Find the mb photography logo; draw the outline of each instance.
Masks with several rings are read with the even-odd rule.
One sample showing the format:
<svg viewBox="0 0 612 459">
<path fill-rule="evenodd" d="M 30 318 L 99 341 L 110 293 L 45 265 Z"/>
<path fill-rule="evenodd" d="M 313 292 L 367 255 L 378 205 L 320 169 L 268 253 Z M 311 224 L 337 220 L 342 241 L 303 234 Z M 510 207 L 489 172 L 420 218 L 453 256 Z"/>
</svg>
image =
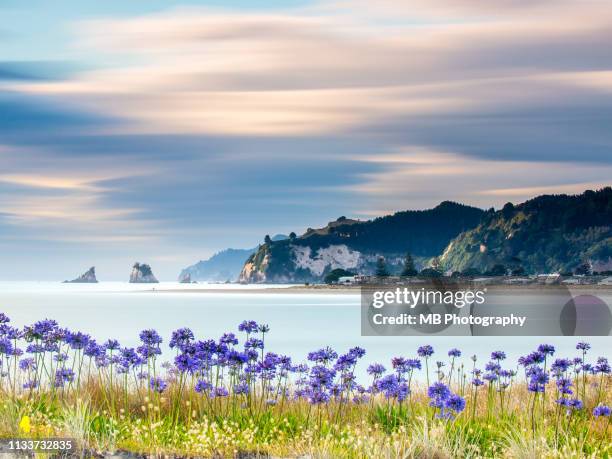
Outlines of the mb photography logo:
<svg viewBox="0 0 612 459">
<path fill-rule="evenodd" d="M 362 317 L 362 336 L 389 335 L 408 335 L 439 334 L 453 336 L 489 336 L 493 335 L 520 336 L 529 336 L 598 335 L 608 335 L 612 327 L 612 315 L 606 302 L 598 297 L 596 302 L 577 301 L 565 286 L 531 289 L 509 288 L 505 286 L 481 286 L 473 283 L 442 279 L 428 281 L 413 282 L 403 285 L 363 285 L 361 291 Z"/>
</svg>

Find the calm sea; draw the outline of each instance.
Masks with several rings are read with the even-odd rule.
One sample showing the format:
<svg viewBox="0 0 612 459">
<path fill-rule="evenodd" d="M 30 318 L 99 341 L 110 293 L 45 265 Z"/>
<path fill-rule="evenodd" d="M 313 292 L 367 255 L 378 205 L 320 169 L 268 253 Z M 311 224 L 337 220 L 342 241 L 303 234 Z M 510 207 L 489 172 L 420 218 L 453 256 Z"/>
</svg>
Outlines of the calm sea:
<svg viewBox="0 0 612 459">
<path fill-rule="evenodd" d="M 218 338 L 223 332 L 232 331 L 238 334 L 237 326 L 242 320 L 249 319 L 270 325 L 271 331 L 266 337 L 266 347 L 275 352 L 289 355 L 297 362 L 304 361 L 308 351 L 329 345 L 341 353 L 354 346 L 363 346 L 368 352 L 358 371 L 360 378 L 366 378 L 365 371 L 368 362 L 382 362 L 390 369 L 389 358 L 399 355 L 410 357 L 415 356 L 417 346 L 430 343 L 436 351 L 434 359 L 446 360 L 446 353 L 451 347 L 462 349 L 466 362 L 472 365 L 467 356 L 476 354 L 483 367 L 491 350 L 505 350 L 513 364 L 518 356 L 532 350 L 542 341 L 555 345 L 559 355 L 571 357 L 577 355 L 574 347 L 580 337 L 445 337 L 441 336 L 421 337 L 361 337 L 360 332 L 360 298 L 358 294 L 286 293 L 281 291 L 268 293 L 248 291 L 273 286 L 203 285 L 185 285 L 174 283 L 163 283 L 153 286 L 111 282 L 95 284 L 66 284 L 46 282 L 0 282 L 0 311 L 10 316 L 14 325 L 21 326 L 43 318 L 53 318 L 63 326 L 88 333 L 100 341 L 113 337 L 126 346 L 137 346 L 139 330 L 155 327 L 167 340 L 172 330 L 186 326 L 192 328 L 198 338 Z M 587 341 L 593 344 L 592 357 L 603 355 L 610 357 L 612 337 L 588 337 Z M 219 292 L 193 292 L 197 288 L 217 289 Z"/>
</svg>

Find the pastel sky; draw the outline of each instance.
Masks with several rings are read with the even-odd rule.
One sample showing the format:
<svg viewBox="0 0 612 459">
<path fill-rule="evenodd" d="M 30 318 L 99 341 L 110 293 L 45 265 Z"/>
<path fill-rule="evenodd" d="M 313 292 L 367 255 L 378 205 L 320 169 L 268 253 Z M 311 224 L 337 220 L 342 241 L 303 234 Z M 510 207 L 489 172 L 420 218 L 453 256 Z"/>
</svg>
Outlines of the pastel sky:
<svg viewBox="0 0 612 459">
<path fill-rule="evenodd" d="M 174 280 L 181 268 L 226 247 L 253 247 L 267 234 L 300 232 L 343 215 L 364 219 L 398 210 L 427 208 L 448 199 L 484 207 L 498 207 L 509 201 L 518 202 L 542 193 L 577 192 L 610 184 L 612 161 L 612 14 L 609 0 L 443 0 L 231 1 L 109 0 L 90 2 L 71 0 L 3 0 L 0 11 L 0 279 L 66 279 L 96 265 L 101 280 L 125 280 L 134 261 L 149 262 L 160 279 Z"/>
</svg>

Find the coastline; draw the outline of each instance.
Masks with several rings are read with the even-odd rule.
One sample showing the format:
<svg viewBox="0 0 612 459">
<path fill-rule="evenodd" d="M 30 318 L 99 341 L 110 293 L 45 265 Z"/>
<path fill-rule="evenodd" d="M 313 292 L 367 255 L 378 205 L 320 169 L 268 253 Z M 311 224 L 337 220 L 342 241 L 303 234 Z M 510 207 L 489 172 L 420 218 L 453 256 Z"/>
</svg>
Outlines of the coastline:
<svg viewBox="0 0 612 459">
<path fill-rule="evenodd" d="M 264 294 L 276 293 L 279 294 L 304 294 L 308 293 L 321 294 L 360 294 L 362 286 L 358 285 L 348 286 L 350 285 L 328 285 L 318 284 L 316 285 L 291 285 L 284 287 L 280 286 L 261 288 L 249 288 L 247 287 L 239 289 L 227 288 L 207 288 L 179 289 L 175 288 L 163 289 L 157 289 L 154 287 L 148 290 L 144 290 L 134 293 L 200 293 L 204 294 L 209 293 Z M 483 287 L 493 287 L 497 291 L 503 291 L 514 292 L 555 289 L 559 289 L 560 285 L 527 284 L 529 285 L 483 285 Z M 594 284 L 590 285 L 572 285 L 566 286 L 569 291 L 578 291 L 583 292 L 587 291 L 612 292 L 612 285 L 603 285 Z M 400 288 L 406 287 L 408 285 L 396 285 Z M 413 285 L 418 288 L 418 284 Z"/>
</svg>

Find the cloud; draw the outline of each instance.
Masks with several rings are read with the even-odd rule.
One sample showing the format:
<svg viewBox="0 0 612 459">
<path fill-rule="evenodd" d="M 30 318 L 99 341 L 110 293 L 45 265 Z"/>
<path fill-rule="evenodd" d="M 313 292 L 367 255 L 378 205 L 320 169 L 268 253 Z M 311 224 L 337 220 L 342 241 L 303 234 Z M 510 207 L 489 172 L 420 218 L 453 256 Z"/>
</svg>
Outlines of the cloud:
<svg viewBox="0 0 612 459">
<path fill-rule="evenodd" d="M 72 259 L 82 260 L 94 250 L 109 264 L 156 255 L 170 264 L 160 272 L 171 278 L 183 264 L 228 246 L 252 247 L 266 233 L 287 232 L 321 224 L 340 215 L 375 215 L 403 209 L 430 207 L 447 198 L 486 207 L 523 200 L 541 192 L 572 192 L 609 183 L 612 141 L 608 120 L 612 118 L 612 14 L 606 2 L 557 0 L 522 1 L 414 0 L 409 2 L 356 0 L 349 2 L 321 2 L 304 7 L 279 10 L 174 9 L 131 17 L 110 16 L 71 24 L 73 46 L 61 52 L 79 62 L 45 79 L 41 65 L 0 64 L 0 246 L 17 257 L 26 252 L 34 259 L 51 246 L 60 258 L 72 246 Z"/>
<path fill-rule="evenodd" d="M 307 135 L 349 131 L 383 123 L 390 119 L 411 119 L 495 113 L 518 108 L 529 111 L 535 107 L 552 106 L 561 98 L 569 105 L 580 103 L 580 98 L 609 94 L 609 69 L 601 67 L 612 60 L 610 47 L 612 14 L 596 2 L 579 8 L 566 1 L 554 7 L 550 2 L 492 2 L 503 7 L 485 9 L 485 16 L 468 2 L 415 2 L 415 9 L 406 8 L 402 20 L 388 23 L 364 22 L 340 3 L 306 14 L 299 10 L 292 13 L 250 13 L 203 10 L 179 10 L 134 18 L 89 21 L 78 27 L 79 42 L 90 50 L 119 59 L 119 66 L 83 73 L 61 82 L 19 84 L 16 89 L 27 93 L 66 98 L 89 110 L 97 109 L 120 120 L 111 132 L 148 133 L 181 133 L 227 135 Z M 463 20 L 443 23 L 412 23 L 409 15 L 419 16 L 421 9 L 435 15 L 445 10 Z M 393 3 L 383 3 L 377 7 L 390 20 Z"/>
<path fill-rule="evenodd" d="M 362 196 L 361 207 L 354 212 L 366 216 L 386 214 L 405 207 L 412 208 L 436 206 L 441 200 L 452 200 L 485 208 L 492 206 L 501 207 L 506 202 L 520 202 L 539 194 L 562 193 L 579 193 L 587 189 L 596 189 L 609 185 L 609 178 L 612 174 L 612 165 L 591 164 L 587 163 L 582 164 L 563 162 L 556 163 L 532 161 L 490 160 L 468 157 L 456 153 L 430 150 L 420 147 L 406 147 L 400 151 L 382 156 L 366 156 L 361 160 L 384 165 L 380 172 L 363 174 L 363 182 L 345 188 Z"/>
</svg>

